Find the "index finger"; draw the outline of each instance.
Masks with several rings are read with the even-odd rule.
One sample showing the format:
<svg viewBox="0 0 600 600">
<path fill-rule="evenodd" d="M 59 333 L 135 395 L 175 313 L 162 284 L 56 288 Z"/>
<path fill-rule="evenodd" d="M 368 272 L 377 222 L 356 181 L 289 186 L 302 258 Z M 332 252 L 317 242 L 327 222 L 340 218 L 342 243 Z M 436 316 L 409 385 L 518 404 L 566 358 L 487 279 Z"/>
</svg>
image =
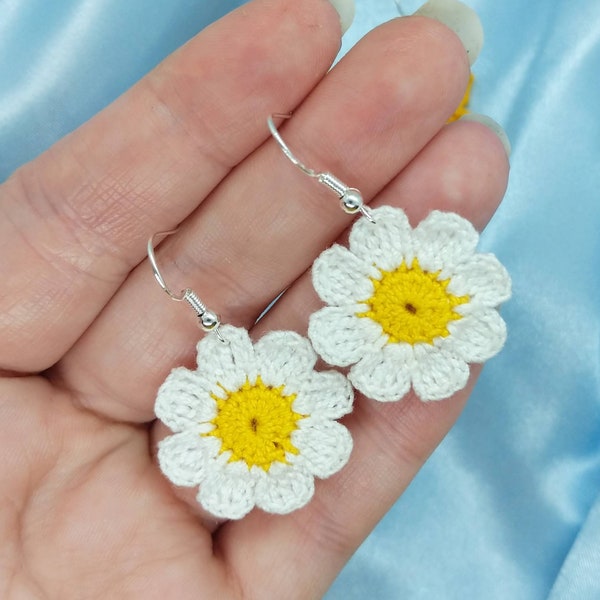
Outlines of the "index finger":
<svg viewBox="0 0 600 600">
<path fill-rule="evenodd" d="M 281 1 L 255 0 L 206 29 L 100 114 L 31 163 L 19 170 L 0 189 L 0 276 L 5 290 L 0 300 L 0 370 L 33 372 L 43 370 L 56 362 L 91 323 L 134 266 L 144 257 L 145 239 L 155 231 L 174 227 L 193 211 L 230 170 L 268 137 L 263 117 L 275 108 L 291 111 L 326 73 L 340 45 L 339 16 L 327 0 Z"/>
</svg>

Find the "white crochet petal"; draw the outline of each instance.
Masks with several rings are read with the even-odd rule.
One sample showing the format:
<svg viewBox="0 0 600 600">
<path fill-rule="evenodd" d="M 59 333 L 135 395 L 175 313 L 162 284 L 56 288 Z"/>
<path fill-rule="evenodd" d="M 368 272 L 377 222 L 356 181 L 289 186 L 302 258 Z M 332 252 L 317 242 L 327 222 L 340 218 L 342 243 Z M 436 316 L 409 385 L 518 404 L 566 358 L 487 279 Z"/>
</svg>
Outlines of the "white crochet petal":
<svg viewBox="0 0 600 600">
<path fill-rule="evenodd" d="M 461 319 L 448 324 L 450 335 L 441 342 L 441 346 L 458 355 L 466 362 L 475 363 L 480 363 L 484 362 L 499 352 L 505 343 L 507 334 L 506 325 L 499 313 L 493 309 L 488 309 L 483 311 L 466 315 Z"/>
<path fill-rule="evenodd" d="M 437 211 L 433 211 L 413 230 L 413 238 L 416 256 L 422 269 L 431 272 L 442 270 L 442 278 L 452 274 L 452 268 L 468 259 L 474 253 L 479 237 L 478 233 L 470 222 L 456 214 Z"/>
<path fill-rule="evenodd" d="M 277 514 L 286 514 L 304 506 L 309 502 L 314 493 L 314 477 L 300 468 L 277 462 L 272 464 L 265 477 L 256 482 L 256 505 L 264 511 Z"/>
<path fill-rule="evenodd" d="M 414 369 L 415 360 L 413 347 L 405 343 L 393 343 L 385 346 L 381 351 L 369 354 L 352 367 L 348 377 L 356 389 L 371 399 L 383 402 L 397 401 L 403 398 L 410 389 L 411 381 L 411 375 Z"/>
<path fill-rule="evenodd" d="M 455 268 L 447 289 L 451 293 L 457 296 L 469 295 L 472 303 L 494 308 L 511 297 L 511 280 L 507 271 L 493 254 L 475 254 L 466 261 Z"/>
<path fill-rule="evenodd" d="M 200 434 L 194 431 L 187 431 L 164 438 L 158 445 L 158 462 L 161 470 L 172 483 L 179 486 L 194 486 L 199 484 L 207 475 L 210 469 L 210 462 L 206 453 L 206 448 L 202 445 Z"/>
<path fill-rule="evenodd" d="M 155 415 L 173 431 L 181 431 L 196 427 L 200 423 L 210 421 L 216 415 L 216 403 L 211 396 L 212 382 L 196 371 L 191 371 L 183 367 L 179 367 L 172 370 L 159 389 L 155 405 Z"/>
<path fill-rule="evenodd" d="M 214 470 L 201 484 L 197 498 L 202 507 L 216 517 L 228 519 L 239 519 L 246 515 L 255 506 L 255 478 L 243 461 L 236 461 L 230 463 L 226 463 L 219 468 Z"/>
<path fill-rule="evenodd" d="M 417 344 L 414 346 L 415 360 L 412 375 L 412 382 L 415 393 L 424 401 L 433 400 L 440 400 L 448 397 L 457 391 L 465 387 L 469 376 L 469 368 L 467 363 L 462 359 L 438 346 L 426 344 Z"/>
<path fill-rule="evenodd" d="M 316 477 L 325 478 L 330 476 L 339 471 L 348 461 L 352 448 L 352 438 L 347 428 L 337 422 L 324 419 L 309 418 L 299 421 L 299 428 L 292 435 L 292 443 L 300 450 L 300 455 L 294 461 L 294 465 L 300 464 Z"/>
<path fill-rule="evenodd" d="M 286 384 L 308 375 L 312 370 L 317 360 L 317 356 L 308 339 L 293 331 L 273 331 L 261 338 L 255 345 L 255 355 L 258 372 L 264 384 L 276 387 Z"/>
<path fill-rule="evenodd" d="M 391 271 L 401 265 L 404 259 L 407 263 L 412 263 L 413 253 L 413 247 L 411 229 L 409 222 L 403 210 L 389 206 L 383 206 L 372 211 L 374 223 L 363 217 L 357 221 L 350 232 L 349 245 L 351 251 L 369 264 L 374 264 L 381 269 Z"/>
<path fill-rule="evenodd" d="M 348 379 L 340 373 L 333 371 L 313 372 L 311 377 L 301 382 L 292 409 L 299 414 L 316 416 L 329 419 L 338 419 L 352 411 L 353 391 Z"/>
<path fill-rule="evenodd" d="M 332 305 L 342 305 L 370 298 L 373 293 L 373 285 L 370 277 L 379 275 L 377 269 L 373 268 L 372 263 L 358 257 L 345 248 L 336 244 L 321 254 L 314 262 L 312 268 L 312 279 L 314 288 L 321 299 L 326 303 Z"/>
<path fill-rule="evenodd" d="M 356 316 L 356 307 L 326 307 L 312 314 L 309 320 L 308 335 L 316 351 L 327 363 L 338 366 L 347 366 L 356 362 L 367 353 L 381 347 L 386 341 L 380 325 L 369 318 Z"/>
<path fill-rule="evenodd" d="M 215 333 L 206 335 L 197 345 L 198 354 L 197 359 L 199 372 L 204 373 L 211 376 L 215 382 L 214 393 L 221 395 L 225 393 L 218 386 L 222 386 L 230 391 L 236 390 L 243 385 L 247 378 L 253 383 L 256 378 L 256 364 L 253 347 L 248 333 L 245 329 L 223 324 L 220 329 L 225 342 L 222 342 Z"/>
</svg>

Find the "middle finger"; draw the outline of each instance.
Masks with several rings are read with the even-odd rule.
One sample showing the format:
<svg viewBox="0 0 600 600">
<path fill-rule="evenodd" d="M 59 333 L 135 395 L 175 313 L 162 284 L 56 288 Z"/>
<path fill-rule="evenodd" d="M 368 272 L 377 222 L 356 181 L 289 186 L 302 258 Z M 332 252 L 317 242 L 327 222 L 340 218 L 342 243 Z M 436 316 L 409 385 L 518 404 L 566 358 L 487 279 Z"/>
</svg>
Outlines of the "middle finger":
<svg viewBox="0 0 600 600">
<path fill-rule="evenodd" d="M 468 78 L 468 60 L 458 38 L 440 23 L 419 17 L 395 20 L 375 30 L 351 51 L 307 98 L 283 133 L 297 155 L 314 167 L 329 170 L 346 182 L 364 181 L 360 188 L 368 199 L 385 186 L 438 131 L 459 102 Z M 184 224 L 179 233 L 160 247 L 158 257 L 168 283 L 176 289 L 191 287 L 227 322 L 249 327 L 268 302 L 305 271 L 324 246 L 333 241 L 349 222 L 330 193 L 287 164 L 276 144 L 270 140 L 243 162 Z M 67 386 L 80 393 L 86 406 L 114 419 L 144 422 L 153 418 L 153 400 L 157 387 L 174 365 L 193 363 L 197 332 L 190 312 L 168 304 L 145 263 L 135 270 L 100 316 L 58 367 Z"/>
</svg>

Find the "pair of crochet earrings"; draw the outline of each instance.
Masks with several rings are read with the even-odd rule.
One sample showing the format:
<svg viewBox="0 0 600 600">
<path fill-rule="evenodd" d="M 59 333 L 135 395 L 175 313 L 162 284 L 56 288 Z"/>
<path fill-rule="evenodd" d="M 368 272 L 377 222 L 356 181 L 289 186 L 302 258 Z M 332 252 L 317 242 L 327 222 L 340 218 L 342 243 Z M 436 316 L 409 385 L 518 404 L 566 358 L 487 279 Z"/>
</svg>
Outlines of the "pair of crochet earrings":
<svg viewBox="0 0 600 600">
<path fill-rule="evenodd" d="M 174 432 L 159 443 L 158 462 L 165 476 L 177 486 L 200 486 L 197 500 L 204 509 L 220 518 L 239 519 L 255 507 L 271 513 L 284 514 L 306 505 L 314 494 L 314 477 L 327 478 L 342 468 L 349 459 L 353 443 L 349 430 L 336 421 L 352 410 L 353 387 L 371 399 L 384 402 L 399 401 L 411 388 L 422 401 L 443 399 L 466 386 L 470 363 L 482 363 L 497 353 L 505 343 L 506 327 L 496 308 L 510 296 L 510 275 L 493 255 L 476 253 L 478 234 L 468 220 L 452 213 L 434 211 L 413 230 L 403 210 L 386 205 L 372 210 L 365 206 L 359 191 L 344 184 L 332 174 L 310 170 L 293 155 L 269 117 L 268 127 L 286 156 L 306 174 L 336 192 L 346 213 L 362 215 L 351 229 L 348 248 L 335 244 L 315 260 L 312 271 L 314 289 L 327 306 L 310 316 L 307 339 L 292 331 L 272 331 L 253 344 L 246 329 L 222 324 L 189 287 L 177 296 L 168 288 L 157 267 L 152 237 L 148 243 L 148 254 L 158 283 L 173 299 L 186 301 L 195 309 L 206 335 L 197 345 L 197 370 L 175 368 L 159 389 L 155 407 L 156 416 Z M 315 372 L 317 355 L 332 366 L 351 367 L 347 377 L 336 371 Z"/>
</svg>

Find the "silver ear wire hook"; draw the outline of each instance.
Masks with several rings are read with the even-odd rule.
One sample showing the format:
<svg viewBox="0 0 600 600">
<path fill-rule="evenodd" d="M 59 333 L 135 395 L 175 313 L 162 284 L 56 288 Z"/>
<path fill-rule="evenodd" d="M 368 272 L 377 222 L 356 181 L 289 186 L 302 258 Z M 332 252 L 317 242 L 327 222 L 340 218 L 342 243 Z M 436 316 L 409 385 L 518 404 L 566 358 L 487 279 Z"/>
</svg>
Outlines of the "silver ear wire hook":
<svg viewBox="0 0 600 600">
<path fill-rule="evenodd" d="M 148 258 L 152 268 L 155 279 L 170 298 L 176 301 L 184 301 L 188 302 L 197 315 L 199 322 L 199 326 L 206 332 L 214 332 L 221 341 L 225 341 L 221 335 L 220 330 L 221 321 L 219 316 L 214 312 L 208 309 L 195 292 L 189 288 L 184 289 L 178 294 L 173 293 L 169 287 L 167 286 L 158 266 L 154 249 L 154 241 L 157 236 L 166 236 L 174 234 L 178 229 L 168 231 L 158 232 L 150 237 L 147 244 L 147 250 Z"/>
<path fill-rule="evenodd" d="M 147 245 L 147 253 L 153 272 L 155 278 L 161 287 L 173 300 L 180 301 L 184 300 L 184 292 L 182 291 L 180 295 L 174 294 L 168 287 L 159 269 L 154 250 L 154 241 L 157 236 L 166 236 L 171 235 L 177 232 L 177 229 L 169 231 L 157 232 L 149 238 Z"/>
<path fill-rule="evenodd" d="M 316 179 L 320 183 L 326 186 L 336 194 L 340 200 L 342 209 L 348 214 L 355 214 L 359 212 L 372 223 L 375 223 L 370 210 L 364 204 L 363 198 L 359 190 L 348 186 L 332 174 L 328 172 L 319 172 L 312 169 L 303 164 L 293 153 L 289 147 L 282 138 L 274 122 L 274 118 L 290 118 L 292 114 L 273 113 L 267 120 L 267 124 L 271 134 L 287 158 L 298 168 L 304 173 L 309 176 Z"/>
</svg>

